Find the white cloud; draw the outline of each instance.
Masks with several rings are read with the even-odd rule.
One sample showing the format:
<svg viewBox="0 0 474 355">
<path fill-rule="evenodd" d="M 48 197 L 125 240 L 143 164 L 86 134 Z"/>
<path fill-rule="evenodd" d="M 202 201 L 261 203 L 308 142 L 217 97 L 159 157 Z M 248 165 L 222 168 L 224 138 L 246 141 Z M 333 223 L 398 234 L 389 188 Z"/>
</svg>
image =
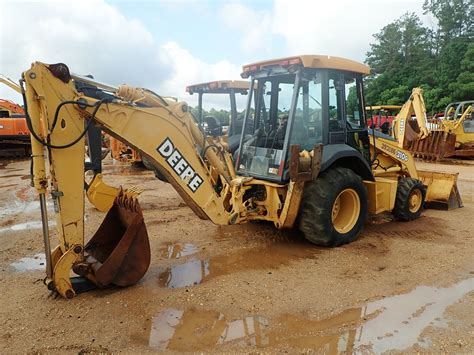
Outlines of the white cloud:
<svg viewBox="0 0 474 355">
<path fill-rule="evenodd" d="M 247 52 L 255 52 L 261 55 L 266 55 L 271 52 L 272 46 L 272 37 L 274 33 L 271 31 L 273 18 L 271 12 L 267 11 L 255 11 L 239 3 L 230 3 L 225 5 L 221 8 L 220 15 L 221 22 L 225 25 L 241 34 L 242 38 L 240 44 L 241 48 Z"/>
<path fill-rule="evenodd" d="M 319 0 L 296 0 L 291 2 L 291 7 L 286 0 L 276 0 L 274 4 L 273 21 L 273 33 L 284 35 L 290 54 L 307 53 L 317 53 L 347 57 L 360 61 L 364 60 L 366 52 L 369 48 L 369 44 L 373 39 L 372 35 L 380 31 L 382 27 L 398 18 L 406 12 L 415 12 L 422 15 L 422 0 L 336 0 L 331 1 Z"/>
<path fill-rule="evenodd" d="M 50 2 L 6 2 L 2 4 L 1 45 L 0 71 L 15 80 L 19 79 L 22 71 L 28 68 L 30 63 L 37 60 L 49 63 L 64 62 L 69 66 L 72 72 L 83 74 L 93 74 L 96 79 L 113 84 L 127 82 L 142 86 L 150 86 L 165 79 L 169 74 L 169 70 L 163 64 L 161 49 L 149 31 L 138 20 L 128 19 L 115 8 L 101 0 L 86 0 L 88 1 Z M 5 96 L 5 89 L 1 88 L 0 95 Z"/>
<path fill-rule="evenodd" d="M 242 50 L 248 52 L 248 56 L 253 61 L 262 60 L 277 56 L 287 56 L 299 54 L 325 54 L 346 57 L 362 61 L 373 39 L 372 35 L 380 31 L 382 27 L 398 18 L 406 12 L 415 12 L 422 17 L 422 0 L 286 0 L 274 0 L 272 9 L 268 11 L 254 10 L 244 5 L 237 3 L 230 4 L 223 7 L 221 13 L 222 22 L 231 28 L 241 31 L 243 39 L 240 45 Z M 277 46 L 271 41 L 285 41 Z"/>
<path fill-rule="evenodd" d="M 223 59 L 210 65 L 196 58 L 189 52 L 174 42 L 163 44 L 138 20 L 125 17 L 118 9 L 102 0 L 81 1 L 16 2 L 2 1 L 2 15 L 0 21 L 0 72 L 17 82 L 22 72 L 27 69 L 33 61 L 42 61 L 48 63 L 62 62 L 67 64 L 72 72 L 79 74 L 93 74 L 96 80 L 116 85 L 126 83 L 135 86 L 146 87 L 166 96 L 174 96 L 189 102 L 196 98 L 185 93 L 186 85 L 219 79 L 232 79 L 239 78 L 241 68 Z M 21 102 L 21 97 L 8 88 L 0 84 L 0 97 Z M 216 100 L 222 106 L 222 100 Z"/>
<path fill-rule="evenodd" d="M 170 93 L 193 106 L 197 104 L 197 95 L 190 95 L 185 92 L 186 86 L 194 84 L 216 80 L 231 80 L 239 79 L 241 70 L 240 66 L 238 66 L 226 60 L 221 60 L 215 63 L 210 64 L 194 57 L 191 53 L 174 42 L 168 42 L 161 47 L 167 58 L 167 63 L 171 68 L 171 77 L 159 84 L 160 92 L 165 93 Z M 221 108 L 228 106 L 228 99 L 220 95 L 207 95 L 206 100 L 208 105 Z"/>
</svg>

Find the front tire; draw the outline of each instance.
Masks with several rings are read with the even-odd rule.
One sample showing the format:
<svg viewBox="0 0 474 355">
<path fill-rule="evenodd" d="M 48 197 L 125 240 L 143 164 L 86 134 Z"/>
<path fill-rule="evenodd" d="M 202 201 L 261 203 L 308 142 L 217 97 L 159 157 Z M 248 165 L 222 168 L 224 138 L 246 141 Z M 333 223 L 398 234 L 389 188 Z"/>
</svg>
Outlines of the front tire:
<svg viewBox="0 0 474 355">
<path fill-rule="evenodd" d="M 395 204 L 394 208 L 392 212 L 396 219 L 403 221 L 410 221 L 420 217 L 424 204 L 426 195 L 426 191 L 421 181 L 419 180 L 407 177 L 399 179 L 397 189 Z"/>
<path fill-rule="evenodd" d="M 357 239 L 363 227 L 367 214 L 368 205 L 367 192 L 361 178 L 350 169 L 340 167 L 336 167 L 322 173 L 316 180 L 305 185 L 299 216 L 299 228 L 303 233 L 306 239 L 317 245 L 334 247 L 349 243 Z"/>
</svg>

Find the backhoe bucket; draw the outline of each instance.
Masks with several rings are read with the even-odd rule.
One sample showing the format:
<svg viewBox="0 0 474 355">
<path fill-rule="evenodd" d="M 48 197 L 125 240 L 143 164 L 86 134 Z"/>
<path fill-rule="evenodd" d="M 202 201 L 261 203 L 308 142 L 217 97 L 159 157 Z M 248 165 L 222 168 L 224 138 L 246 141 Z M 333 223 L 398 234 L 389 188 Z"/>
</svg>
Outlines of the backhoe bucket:
<svg viewBox="0 0 474 355">
<path fill-rule="evenodd" d="M 412 140 L 408 148 L 415 157 L 430 161 L 439 161 L 440 159 L 449 157 L 455 155 L 456 134 L 454 134 L 442 131 L 430 131 L 429 135 L 425 138 Z"/>
<path fill-rule="evenodd" d="M 457 185 L 458 172 L 454 174 L 450 173 L 446 173 L 427 171 L 418 171 L 419 178 L 427 189 L 425 206 L 428 208 L 449 210 L 463 207 L 462 200 Z"/>
<path fill-rule="evenodd" d="M 91 203 L 96 207 L 99 211 L 106 212 L 111 208 L 114 202 L 120 191 L 120 189 L 107 185 L 103 180 L 102 174 L 96 174 L 90 183 L 87 189 L 86 195 Z"/>
<path fill-rule="evenodd" d="M 150 263 L 150 248 L 147 231 L 144 221 L 142 212 L 137 199 L 128 195 L 121 190 L 98 230 L 85 247 L 86 256 L 85 260 L 92 270 L 89 276 L 98 286 L 103 287 L 110 285 L 127 286 L 134 284 L 140 280 L 146 272 Z"/>
</svg>

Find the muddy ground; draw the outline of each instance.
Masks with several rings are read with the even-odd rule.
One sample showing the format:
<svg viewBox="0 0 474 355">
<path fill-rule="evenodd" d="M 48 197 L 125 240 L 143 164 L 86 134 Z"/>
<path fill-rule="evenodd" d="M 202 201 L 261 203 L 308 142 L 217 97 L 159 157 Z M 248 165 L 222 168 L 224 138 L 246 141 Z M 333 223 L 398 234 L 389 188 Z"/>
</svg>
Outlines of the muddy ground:
<svg viewBox="0 0 474 355">
<path fill-rule="evenodd" d="M 153 260 L 146 275 L 136 286 L 123 289 L 94 290 L 69 300 L 53 297 L 43 284 L 44 259 L 39 207 L 35 191 L 29 185 L 29 162 L 0 162 L 0 349 L 1 353 L 100 352 L 184 352 L 309 352 L 328 353 L 349 352 L 372 353 L 423 352 L 474 353 L 474 164 L 442 165 L 419 164 L 422 168 L 459 172 L 459 187 L 465 207 L 451 212 L 426 210 L 419 220 L 407 223 L 391 221 L 390 215 L 369 219 L 359 240 L 349 245 L 335 249 L 318 248 L 303 240 L 298 233 L 277 231 L 270 225 L 262 223 L 240 226 L 220 227 L 198 219 L 169 185 L 156 180 L 152 173 L 106 160 L 106 181 L 126 186 L 140 184 L 145 190 L 140 199 L 150 237 Z M 105 216 L 86 203 L 86 234 L 89 238 Z"/>
</svg>

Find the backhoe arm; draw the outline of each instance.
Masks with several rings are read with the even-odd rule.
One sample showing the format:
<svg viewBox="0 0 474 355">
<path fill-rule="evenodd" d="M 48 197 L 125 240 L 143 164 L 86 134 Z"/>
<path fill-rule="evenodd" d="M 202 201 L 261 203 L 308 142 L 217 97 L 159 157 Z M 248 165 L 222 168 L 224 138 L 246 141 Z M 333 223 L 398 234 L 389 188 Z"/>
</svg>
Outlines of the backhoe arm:
<svg viewBox="0 0 474 355">
<path fill-rule="evenodd" d="M 417 139 L 423 139 L 429 136 L 429 132 L 426 123 L 427 119 L 426 114 L 426 110 L 421 88 L 414 88 L 409 98 L 402 107 L 393 122 L 393 130 L 392 130 L 394 138 L 397 139 L 400 148 L 407 149 L 410 143 L 411 142 Z M 416 120 L 416 125 L 411 118 L 413 114 L 415 114 Z"/>
<path fill-rule="evenodd" d="M 20 86 L 9 78 L 1 74 L 0 75 L 0 82 L 4 84 L 12 89 L 18 93 L 21 94 L 21 90 Z"/>
<path fill-rule="evenodd" d="M 136 242 L 136 234 L 146 235 L 142 214 L 137 201 L 122 192 L 104 222 L 119 221 L 123 224 L 115 229 L 101 226 L 88 245 L 84 246 L 84 165 L 85 143 L 84 136 L 88 127 L 93 124 L 147 156 L 158 170 L 162 173 L 199 217 L 212 220 L 215 224 L 229 224 L 231 215 L 230 182 L 235 176 L 230 156 L 219 147 L 209 144 L 189 112 L 186 104 L 163 98 L 147 90 L 123 86 L 115 93 L 104 95 L 87 96 L 77 90 L 66 65 L 62 64 L 51 65 L 35 62 L 29 70 L 23 73 L 23 79 L 26 84 L 24 93 L 28 124 L 31 131 L 35 187 L 43 198 L 49 189 L 54 202 L 59 245 L 51 254 L 48 276 L 50 287 L 66 297 L 73 297 L 76 291 L 69 277 L 71 269 L 100 286 L 110 283 L 126 286 L 133 281 L 120 279 L 120 268 L 133 267 L 132 262 L 126 262 L 132 248 L 139 257 L 141 250 L 133 244 L 148 245 L 148 240 Z M 111 231 L 124 236 L 115 241 L 115 247 L 103 246 L 109 240 Z M 45 243 L 49 243 L 47 218 L 43 218 L 44 225 Z M 99 246 L 107 249 L 107 257 L 95 249 Z M 144 269 L 143 274 L 149 265 L 149 250 L 148 246 L 148 263 Z M 121 255 L 116 249 L 125 248 Z"/>
</svg>

